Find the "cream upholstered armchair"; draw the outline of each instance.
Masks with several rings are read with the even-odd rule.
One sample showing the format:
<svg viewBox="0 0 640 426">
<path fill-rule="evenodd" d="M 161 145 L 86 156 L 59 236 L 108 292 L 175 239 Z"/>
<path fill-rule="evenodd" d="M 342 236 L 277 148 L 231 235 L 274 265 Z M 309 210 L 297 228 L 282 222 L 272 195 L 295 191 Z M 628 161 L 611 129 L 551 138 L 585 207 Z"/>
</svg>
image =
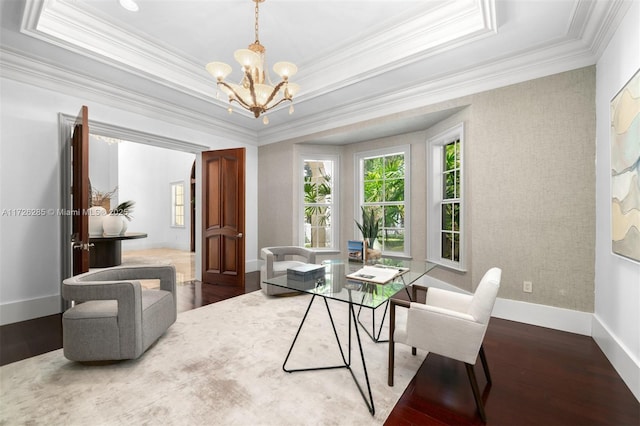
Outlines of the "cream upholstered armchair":
<svg viewBox="0 0 640 426">
<path fill-rule="evenodd" d="M 486 416 L 474 369 L 479 354 L 488 384 L 492 382 L 482 344 L 488 325 L 500 284 L 501 276 L 501 269 L 493 268 L 486 272 L 473 295 L 469 295 L 433 288 L 413 285 L 413 300 L 416 300 L 416 290 L 426 290 L 426 303 L 392 300 L 390 316 L 389 367 L 388 385 L 393 387 L 394 346 L 396 342 L 411 346 L 414 356 L 417 348 L 443 356 L 464 362 L 481 419 L 486 423 Z M 395 305 L 409 307 L 406 322 L 395 324 Z"/>
<path fill-rule="evenodd" d="M 122 266 L 92 271 L 63 280 L 62 295 L 67 301 L 80 302 L 63 313 L 63 351 L 66 358 L 76 361 L 98 361 L 132 359 L 139 358 L 177 319 L 176 296 L 176 271 L 172 265 L 142 265 L 138 266 Z M 160 289 L 143 289 L 139 280 L 151 280 L 160 279 Z"/>
<path fill-rule="evenodd" d="M 296 246 L 279 246 L 277 247 L 266 247 L 261 250 L 261 257 L 265 262 L 261 269 L 261 287 L 264 293 L 268 295 L 275 295 L 287 293 L 291 293 L 291 290 L 270 285 L 263 283 L 266 279 L 287 274 L 288 268 L 302 265 L 306 263 L 314 264 L 316 255 L 315 251 L 302 247 Z"/>
</svg>

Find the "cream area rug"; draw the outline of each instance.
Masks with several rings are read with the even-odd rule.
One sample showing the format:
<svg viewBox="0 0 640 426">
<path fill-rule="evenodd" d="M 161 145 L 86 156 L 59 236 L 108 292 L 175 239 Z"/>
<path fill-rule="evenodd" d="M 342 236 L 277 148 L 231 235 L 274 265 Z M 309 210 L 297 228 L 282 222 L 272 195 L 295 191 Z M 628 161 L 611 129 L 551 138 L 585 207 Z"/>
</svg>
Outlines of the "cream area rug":
<svg viewBox="0 0 640 426">
<path fill-rule="evenodd" d="M 269 297 L 258 291 L 179 314 L 177 322 L 139 359 L 100 365 L 87 365 L 68 361 L 59 350 L 0 367 L 0 425 L 87 425 L 369 425 L 382 424 L 423 361 L 425 355 L 411 356 L 409 347 L 396 346 L 395 387 L 387 387 L 387 343 L 375 343 L 360 329 L 376 414 L 371 416 L 348 370 L 344 369 L 287 373 L 283 371 L 282 365 L 310 299 L 308 295 L 289 297 Z M 323 301 L 317 296 L 288 363 L 288 369 L 340 364 L 341 358 Z M 348 305 L 337 301 L 328 301 L 346 352 L 348 335 Z M 359 352 L 353 335 L 351 363 L 366 393 Z M 371 321 L 371 310 L 362 310 L 361 319 Z M 383 314 L 379 307 L 376 320 Z"/>
</svg>

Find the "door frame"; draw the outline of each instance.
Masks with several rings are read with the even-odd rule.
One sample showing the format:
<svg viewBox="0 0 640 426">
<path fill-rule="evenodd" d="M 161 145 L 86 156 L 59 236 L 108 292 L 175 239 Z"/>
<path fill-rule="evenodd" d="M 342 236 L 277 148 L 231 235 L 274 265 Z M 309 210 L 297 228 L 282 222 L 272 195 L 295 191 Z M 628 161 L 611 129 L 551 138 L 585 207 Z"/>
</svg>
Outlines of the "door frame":
<svg viewBox="0 0 640 426">
<path fill-rule="evenodd" d="M 212 149 L 207 146 L 126 128 L 112 124 L 97 121 L 89 120 L 90 134 L 98 135 L 111 138 L 118 139 L 174 150 L 192 153 L 196 155 L 196 163 L 201 152 Z M 59 113 L 58 117 L 60 178 L 61 190 L 60 208 L 64 211 L 71 211 L 72 207 L 71 198 L 71 157 L 72 153 L 70 141 L 77 116 Z M 68 243 L 72 228 L 72 215 L 60 215 L 60 225 L 61 239 L 60 254 L 61 270 L 60 283 L 72 274 L 72 265 L 71 252 Z M 199 241 L 196 241 L 196 272 L 198 267 L 198 256 L 200 252 Z M 65 303 L 62 299 L 62 309 L 65 310 Z"/>
</svg>

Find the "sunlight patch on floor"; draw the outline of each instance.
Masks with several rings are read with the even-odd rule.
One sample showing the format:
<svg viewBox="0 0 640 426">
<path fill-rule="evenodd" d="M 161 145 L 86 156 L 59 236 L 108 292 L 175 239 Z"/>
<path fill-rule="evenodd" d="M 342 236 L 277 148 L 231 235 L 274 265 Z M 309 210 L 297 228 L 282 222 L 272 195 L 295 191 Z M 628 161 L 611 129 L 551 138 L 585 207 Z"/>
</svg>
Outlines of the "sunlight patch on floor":
<svg viewBox="0 0 640 426">
<path fill-rule="evenodd" d="M 122 265 L 141 264 L 171 264 L 175 266 L 176 270 L 176 281 L 177 285 L 182 285 L 195 279 L 195 253 L 193 252 L 164 248 L 159 248 L 155 249 L 133 250 L 122 251 Z M 146 288 L 159 288 L 159 280 L 141 280 L 142 286 Z"/>
</svg>

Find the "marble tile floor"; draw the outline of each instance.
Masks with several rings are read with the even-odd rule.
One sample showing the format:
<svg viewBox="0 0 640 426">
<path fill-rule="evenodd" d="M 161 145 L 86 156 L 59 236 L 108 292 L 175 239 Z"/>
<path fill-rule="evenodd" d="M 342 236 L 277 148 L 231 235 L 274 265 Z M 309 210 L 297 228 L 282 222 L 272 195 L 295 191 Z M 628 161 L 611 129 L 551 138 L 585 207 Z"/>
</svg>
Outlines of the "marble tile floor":
<svg viewBox="0 0 640 426">
<path fill-rule="evenodd" d="M 177 285 L 184 285 L 195 279 L 195 252 L 166 248 L 154 248 L 156 249 L 134 250 L 122 250 L 122 264 L 148 264 L 159 263 L 164 264 L 168 263 L 173 264 L 176 268 L 176 281 Z M 153 288 L 159 286 L 158 280 L 145 280 L 141 282 L 144 287 L 149 288 Z"/>
</svg>

